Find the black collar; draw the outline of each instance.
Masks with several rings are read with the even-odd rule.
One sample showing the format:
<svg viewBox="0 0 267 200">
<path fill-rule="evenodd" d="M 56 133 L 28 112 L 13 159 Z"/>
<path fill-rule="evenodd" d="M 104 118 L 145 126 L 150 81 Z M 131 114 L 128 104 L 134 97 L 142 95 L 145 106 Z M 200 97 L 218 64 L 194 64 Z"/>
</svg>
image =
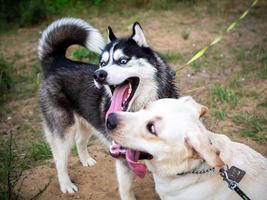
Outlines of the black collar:
<svg viewBox="0 0 267 200">
<path fill-rule="evenodd" d="M 176 174 L 180 176 L 182 175 L 193 174 L 204 174 L 210 172 L 215 172 L 215 167 L 210 167 L 206 169 L 204 169 L 198 170 L 200 169 L 202 165 L 206 164 L 206 162 L 204 161 L 200 163 L 200 165 L 193 169 L 193 170 L 185 172 L 179 173 Z"/>
</svg>

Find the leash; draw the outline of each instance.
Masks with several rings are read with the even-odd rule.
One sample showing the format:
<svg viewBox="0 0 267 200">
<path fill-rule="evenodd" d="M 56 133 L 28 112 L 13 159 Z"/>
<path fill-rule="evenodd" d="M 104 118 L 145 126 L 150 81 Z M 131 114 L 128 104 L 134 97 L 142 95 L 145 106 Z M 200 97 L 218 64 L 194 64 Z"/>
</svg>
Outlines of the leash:
<svg viewBox="0 0 267 200">
<path fill-rule="evenodd" d="M 245 171 L 233 166 L 229 169 L 227 165 L 226 167 L 227 167 L 226 171 L 223 167 L 219 171 L 220 176 L 224 177 L 223 178 L 223 181 L 226 181 L 228 184 L 229 189 L 230 189 L 234 191 L 244 200 L 252 200 L 239 188 L 238 184 L 242 179 L 246 173 Z M 212 167 L 205 170 L 199 170 L 195 169 L 191 171 L 179 173 L 176 174 L 179 176 L 181 176 L 189 174 L 196 174 L 198 175 L 207 173 L 211 172 L 215 172 L 215 167 Z"/>
<path fill-rule="evenodd" d="M 245 174 L 245 171 L 242 170 L 234 166 L 230 167 L 232 168 L 226 170 L 222 168 L 222 169 L 219 170 L 220 174 L 223 178 L 223 180 L 227 182 L 228 183 L 228 187 L 232 190 L 236 192 L 242 199 L 247 200 L 252 200 L 239 188 L 237 183 L 239 183 Z"/>
<path fill-rule="evenodd" d="M 222 40 L 225 35 L 233 30 L 238 24 L 241 20 L 245 18 L 252 8 L 257 4 L 258 0 L 254 0 L 247 10 L 243 12 L 241 16 L 229 25 L 227 29 L 226 29 L 211 42 L 205 47 L 200 50 L 196 53 L 194 55 L 186 64 L 182 65 L 182 67 L 176 69 L 175 72 L 176 72 L 180 71 L 186 67 L 190 64 L 194 62 L 205 54 L 209 49 Z"/>
</svg>

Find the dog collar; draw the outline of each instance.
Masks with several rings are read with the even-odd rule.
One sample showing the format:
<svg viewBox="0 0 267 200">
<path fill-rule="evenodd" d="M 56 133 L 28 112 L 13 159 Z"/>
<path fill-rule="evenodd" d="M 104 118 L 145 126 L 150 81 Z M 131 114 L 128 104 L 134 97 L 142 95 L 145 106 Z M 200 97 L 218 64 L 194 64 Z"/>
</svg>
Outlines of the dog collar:
<svg viewBox="0 0 267 200">
<path fill-rule="evenodd" d="M 215 167 L 210 167 L 212 168 L 209 168 L 205 170 L 194 170 L 186 172 L 181 173 L 177 173 L 177 175 L 181 176 L 179 175 L 193 174 L 204 174 L 210 172 L 215 172 Z"/>
<path fill-rule="evenodd" d="M 197 175 L 201 174 L 204 174 L 210 172 L 215 172 L 215 167 L 211 167 L 207 169 L 200 170 L 196 170 L 199 169 L 205 162 L 204 160 L 201 164 L 191 171 L 184 172 L 180 173 L 177 173 L 177 175 L 182 176 L 182 175 L 193 174 L 199 174 Z"/>
</svg>

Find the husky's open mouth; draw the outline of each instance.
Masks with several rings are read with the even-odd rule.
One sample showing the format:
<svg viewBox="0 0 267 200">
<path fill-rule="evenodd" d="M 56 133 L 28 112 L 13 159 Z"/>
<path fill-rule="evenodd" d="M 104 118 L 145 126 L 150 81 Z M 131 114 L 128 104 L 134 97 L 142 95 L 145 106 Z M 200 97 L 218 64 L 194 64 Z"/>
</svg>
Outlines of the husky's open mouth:
<svg viewBox="0 0 267 200">
<path fill-rule="evenodd" d="M 110 86 L 112 91 L 113 95 L 112 94 L 111 104 L 107 112 L 106 113 L 106 118 L 110 113 L 115 112 L 123 111 L 127 111 L 129 105 L 131 101 L 134 96 L 139 84 L 139 78 L 135 77 L 131 77 L 131 78 L 126 79 L 122 84 L 114 86 Z"/>
<path fill-rule="evenodd" d="M 148 153 L 126 148 L 121 145 L 116 143 L 113 141 L 109 151 L 110 151 L 110 155 L 113 157 L 118 158 L 120 157 L 126 159 L 128 163 L 128 166 L 133 170 L 135 174 L 142 178 L 144 177 L 146 172 L 146 168 L 145 164 L 137 161 L 145 159 L 148 160 L 154 159 L 152 155 Z"/>
</svg>

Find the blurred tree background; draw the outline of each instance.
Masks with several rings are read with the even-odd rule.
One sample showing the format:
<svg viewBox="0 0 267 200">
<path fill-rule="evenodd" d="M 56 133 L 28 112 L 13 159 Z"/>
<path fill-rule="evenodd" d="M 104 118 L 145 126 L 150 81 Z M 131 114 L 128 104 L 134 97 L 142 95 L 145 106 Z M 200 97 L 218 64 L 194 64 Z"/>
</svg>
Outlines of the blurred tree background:
<svg viewBox="0 0 267 200">
<path fill-rule="evenodd" d="M 198 3 L 204 2 L 210 4 L 210 7 L 216 9 L 214 6 L 222 8 L 226 8 L 222 4 L 224 5 L 232 1 L 229 0 L 219 1 L 213 0 L 147 0 L 133 0 L 129 1 L 119 0 L 111 0 L 113 1 L 105 0 L 0 0 L 0 30 L 4 30 L 7 28 L 15 28 L 29 26 L 37 24 L 44 20 L 52 18 L 56 16 L 65 16 L 66 14 L 70 15 L 79 13 L 83 13 L 92 14 L 95 16 L 108 14 L 112 14 L 114 12 L 122 12 L 125 10 L 138 9 L 142 8 L 149 9 L 154 9 L 167 10 L 176 8 L 177 3 L 182 2 L 187 3 L 191 5 Z"/>
</svg>

